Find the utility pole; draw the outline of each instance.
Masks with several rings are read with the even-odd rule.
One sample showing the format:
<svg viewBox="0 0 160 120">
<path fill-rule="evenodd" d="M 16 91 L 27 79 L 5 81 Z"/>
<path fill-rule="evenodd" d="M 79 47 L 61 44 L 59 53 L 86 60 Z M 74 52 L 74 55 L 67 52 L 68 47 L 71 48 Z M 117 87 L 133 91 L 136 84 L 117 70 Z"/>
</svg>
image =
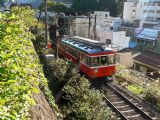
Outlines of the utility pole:
<svg viewBox="0 0 160 120">
<path fill-rule="evenodd" d="M 48 32 L 47 19 L 47 4 L 48 0 L 45 0 L 45 34 L 46 46 L 48 43 Z"/>
<path fill-rule="evenodd" d="M 89 21 L 88 25 L 89 23 L 88 28 L 88 38 L 90 38 L 90 30 L 91 24 L 91 20 L 90 11 L 89 14 Z"/>
<path fill-rule="evenodd" d="M 97 15 L 95 15 L 94 28 L 94 41 L 96 38 L 96 27 L 97 19 Z"/>
</svg>

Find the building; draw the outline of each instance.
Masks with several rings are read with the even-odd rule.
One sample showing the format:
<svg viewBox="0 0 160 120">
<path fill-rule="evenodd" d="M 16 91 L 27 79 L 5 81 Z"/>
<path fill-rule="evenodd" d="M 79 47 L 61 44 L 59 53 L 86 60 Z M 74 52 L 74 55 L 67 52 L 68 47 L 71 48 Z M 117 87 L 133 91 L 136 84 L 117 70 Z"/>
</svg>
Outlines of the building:
<svg viewBox="0 0 160 120">
<path fill-rule="evenodd" d="M 120 50 L 119 50 L 117 55 L 116 56 L 117 63 L 121 63 L 119 64 L 126 66 L 128 68 L 132 68 L 133 66 L 133 56 L 136 56 L 134 55 L 138 53 L 134 52 L 135 51 L 131 49 L 133 48 L 125 48 Z"/>
<path fill-rule="evenodd" d="M 126 48 L 131 47 L 130 44 L 130 37 L 128 37 L 126 36 L 126 32 L 124 31 L 117 31 L 109 30 L 111 31 L 107 30 L 101 30 L 103 29 L 99 30 L 101 29 L 97 30 L 97 37 L 99 38 L 99 42 L 100 41 L 115 49 L 116 50 L 120 50 Z"/>
<path fill-rule="evenodd" d="M 136 20 L 159 20 L 160 18 L 160 0 L 126 0 L 128 1 L 124 3 L 123 19 L 131 21 Z"/>
<path fill-rule="evenodd" d="M 136 34 L 135 39 L 136 37 L 135 41 L 136 43 L 142 46 L 154 46 L 158 45 L 159 41 L 158 37 L 160 33 L 160 30 L 153 29 L 147 28 L 143 28 L 140 32 Z"/>
<path fill-rule="evenodd" d="M 107 11 L 95 11 L 93 15 L 92 13 L 90 16 L 90 27 L 89 24 L 89 17 L 87 16 L 76 17 L 76 19 L 74 25 L 75 25 L 74 30 L 73 30 L 76 36 L 78 36 L 92 39 L 100 41 L 113 48 L 117 50 L 120 50 L 127 47 L 131 47 L 130 41 L 130 37 L 127 37 L 125 31 L 119 31 L 119 26 L 120 26 L 122 21 L 120 18 L 116 17 L 111 17 L 109 12 Z"/>
<path fill-rule="evenodd" d="M 78 36 L 86 38 L 90 37 L 89 36 L 89 32 L 88 34 L 89 30 L 89 18 L 86 16 L 77 16 L 72 24 L 73 24 L 72 27 L 73 25 L 72 30 L 72 32 L 74 36 Z"/>
<path fill-rule="evenodd" d="M 143 52 L 132 59 L 134 59 L 134 69 L 139 71 L 150 77 L 156 78 L 160 77 L 160 53 L 154 52 L 155 51 L 145 50 L 147 51 Z"/>
</svg>

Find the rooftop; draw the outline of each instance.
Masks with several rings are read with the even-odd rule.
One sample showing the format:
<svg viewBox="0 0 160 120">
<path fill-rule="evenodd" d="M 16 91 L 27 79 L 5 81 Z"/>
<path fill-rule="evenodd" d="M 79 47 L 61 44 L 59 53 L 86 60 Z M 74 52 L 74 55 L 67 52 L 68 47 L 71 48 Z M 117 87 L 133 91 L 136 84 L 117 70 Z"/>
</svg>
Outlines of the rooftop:
<svg viewBox="0 0 160 120">
<path fill-rule="evenodd" d="M 134 60 L 136 60 L 143 63 L 150 65 L 155 67 L 160 68 L 160 53 L 154 52 L 155 51 L 146 50 L 146 51 L 140 54 L 135 57 L 134 56 Z"/>
<path fill-rule="evenodd" d="M 159 30 L 147 28 L 145 28 L 142 30 L 138 33 L 137 32 L 136 38 L 142 39 L 150 41 L 155 41 L 157 39 L 158 33 Z"/>
<path fill-rule="evenodd" d="M 108 47 L 104 46 L 104 44 L 99 42 L 100 41 L 96 41 L 84 38 L 78 37 L 71 37 L 73 38 L 68 38 L 62 39 L 62 43 L 63 42 L 73 47 L 74 48 L 78 49 L 79 50 L 88 54 L 95 54 L 97 53 L 102 55 L 107 53 L 105 52 L 113 52 L 114 50 Z"/>
</svg>

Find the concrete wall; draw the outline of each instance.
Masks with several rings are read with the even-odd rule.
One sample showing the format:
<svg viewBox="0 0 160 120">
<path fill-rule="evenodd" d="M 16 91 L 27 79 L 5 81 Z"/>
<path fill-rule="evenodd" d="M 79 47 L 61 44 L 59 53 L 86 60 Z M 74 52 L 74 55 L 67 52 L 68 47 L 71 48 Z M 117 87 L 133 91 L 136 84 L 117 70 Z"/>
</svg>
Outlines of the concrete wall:
<svg viewBox="0 0 160 120">
<path fill-rule="evenodd" d="M 126 33 L 125 31 L 121 31 L 115 32 L 111 30 L 108 30 L 100 29 L 98 30 L 97 31 L 97 38 L 99 38 L 99 42 L 100 41 L 104 43 L 106 43 L 106 40 L 109 39 L 111 40 L 111 44 L 110 47 L 111 45 L 114 49 L 119 50 L 126 48 L 130 47 L 129 46 L 130 41 L 130 37 L 128 37 L 127 38 Z"/>
<path fill-rule="evenodd" d="M 126 35 L 126 32 L 124 31 L 120 31 L 118 32 L 113 32 L 113 38 L 112 43 L 113 45 L 112 46 L 113 48 L 117 48 L 117 50 L 120 50 L 124 48 L 128 48 L 129 47 L 130 37 L 126 37 L 125 33 Z"/>
<path fill-rule="evenodd" d="M 75 28 L 74 28 L 76 36 L 78 36 L 88 38 L 88 31 L 89 27 L 88 29 L 89 25 L 88 27 L 89 23 L 88 25 L 89 21 L 89 18 L 88 17 L 85 17 L 81 18 L 76 18 L 75 23 L 72 24 L 75 24 Z"/>
<path fill-rule="evenodd" d="M 131 21 L 135 19 L 135 15 L 134 17 L 132 13 L 134 12 L 131 12 L 135 10 L 135 8 L 133 7 L 135 3 L 133 2 L 125 2 L 124 5 L 123 15 L 123 19 Z"/>
<path fill-rule="evenodd" d="M 133 67 L 133 61 L 132 57 L 131 52 L 126 52 L 124 53 L 118 53 L 117 56 L 117 62 L 127 67 Z"/>
</svg>

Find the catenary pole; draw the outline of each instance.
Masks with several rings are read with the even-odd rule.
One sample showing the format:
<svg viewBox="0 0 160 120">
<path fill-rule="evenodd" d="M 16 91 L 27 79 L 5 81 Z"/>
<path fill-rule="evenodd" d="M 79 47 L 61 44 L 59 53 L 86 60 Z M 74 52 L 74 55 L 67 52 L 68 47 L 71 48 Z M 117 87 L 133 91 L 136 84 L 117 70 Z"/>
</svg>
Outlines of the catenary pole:
<svg viewBox="0 0 160 120">
<path fill-rule="evenodd" d="M 48 42 L 48 32 L 47 19 L 47 4 L 48 0 L 45 0 L 45 34 L 46 46 Z"/>
</svg>

